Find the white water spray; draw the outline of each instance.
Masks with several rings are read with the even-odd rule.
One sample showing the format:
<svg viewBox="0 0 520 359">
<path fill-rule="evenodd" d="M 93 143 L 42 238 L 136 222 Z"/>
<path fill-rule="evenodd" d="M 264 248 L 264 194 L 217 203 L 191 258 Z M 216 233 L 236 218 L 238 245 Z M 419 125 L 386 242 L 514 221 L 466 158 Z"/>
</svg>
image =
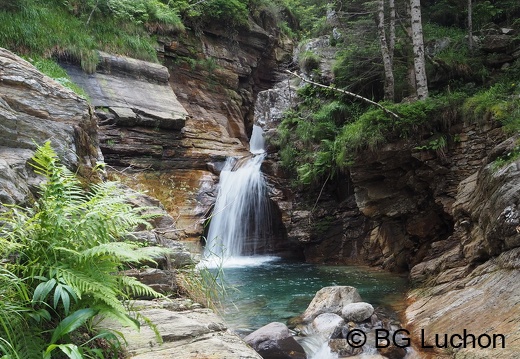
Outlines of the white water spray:
<svg viewBox="0 0 520 359">
<path fill-rule="evenodd" d="M 250 152 L 254 154 L 261 154 L 265 152 L 265 144 L 264 133 L 263 129 L 259 126 L 255 125 L 253 125 L 252 136 L 251 134 L 250 145 Z"/>
</svg>

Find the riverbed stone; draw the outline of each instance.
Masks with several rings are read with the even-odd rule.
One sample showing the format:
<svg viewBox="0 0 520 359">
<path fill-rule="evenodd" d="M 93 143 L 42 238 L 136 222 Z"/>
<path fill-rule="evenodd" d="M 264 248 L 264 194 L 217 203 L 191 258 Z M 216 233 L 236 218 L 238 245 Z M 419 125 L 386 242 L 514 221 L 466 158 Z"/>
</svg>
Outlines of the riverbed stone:
<svg viewBox="0 0 520 359">
<path fill-rule="evenodd" d="M 296 341 L 286 325 L 278 322 L 273 322 L 262 327 L 245 337 L 244 341 L 250 345 L 265 359 L 306 359 L 306 355 L 302 346 Z"/>
<path fill-rule="evenodd" d="M 351 303 L 346 305 L 342 308 L 341 315 L 346 321 L 361 322 L 366 320 L 370 318 L 374 312 L 374 308 L 371 304 L 364 302 L 358 302 L 356 303 Z"/>
<path fill-rule="evenodd" d="M 325 287 L 319 290 L 303 314 L 302 317 L 303 322 L 310 322 L 319 315 L 323 313 L 333 313 L 341 316 L 342 308 L 348 304 L 362 301 L 361 298 L 356 288 L 349 286 L 328 286 L 330 287 Z"/>
<path fill-rule="evenodd" d="M 344 319 L 340 316 L 336 314 L 332 313 L 324 313 L 319 315 L 313 320 L 312 325 L 313 329 L 317 332 L 323 335 L 328 338 L 334 332 L 337 327 L 341 326 L 345 323 Z"/>
</svg>

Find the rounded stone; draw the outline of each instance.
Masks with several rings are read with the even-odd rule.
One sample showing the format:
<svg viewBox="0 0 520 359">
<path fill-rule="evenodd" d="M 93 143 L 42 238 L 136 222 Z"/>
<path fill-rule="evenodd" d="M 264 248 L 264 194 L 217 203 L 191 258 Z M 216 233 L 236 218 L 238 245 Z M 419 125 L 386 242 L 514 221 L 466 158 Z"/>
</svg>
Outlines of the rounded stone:
<svg viewBox="0 0 520 359">
<path fill-rule="evenodd" d="M 345 321 L 360 322 L 364 321 L 370 318 L 374 312 L 374 308 L 371 304 L 364 302 L 358 302 L 356 303 L 351 303 L 344 306 L 341 312 L 342 316 Z"/>
</svg>

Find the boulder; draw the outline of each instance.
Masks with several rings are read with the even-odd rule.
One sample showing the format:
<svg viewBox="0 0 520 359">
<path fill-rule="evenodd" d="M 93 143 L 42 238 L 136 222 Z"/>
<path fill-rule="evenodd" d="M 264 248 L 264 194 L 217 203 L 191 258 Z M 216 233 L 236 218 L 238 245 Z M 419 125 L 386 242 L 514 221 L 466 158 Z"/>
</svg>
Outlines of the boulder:
<svg viewBox="0 0 520 359">
<path fill-rule="evenodd" d="M 349 286 L 332 286 L 328 287 L 325 287 L 319 290 L 305 311 L 302 316 L 303 322 L 310 322 L 319 315 L 323 313 L 335 313 L 333 314 L 341 315 L 344 306 L 351 303 L 360 302 L 361 298 L 356 288 Z"/>
<path fill-rule="evenodd" d="M 371 304 L 364 302 L 359 302 L 355 303 L 351 303 L 344 306 L 341 312 L 341 316 L 346 320 L 344 321 L 360 322 L 364 321 L 370 318 L 374 312 L 374 308 Z"/>
<path fill-rule="evenodd" d="M 294 338 L 285 324 L 277 322 L 273 322 L 262 327 L 245 337 L 244 341 L 250 345 L 265 359 L 306 359 L 306 355 L 303 348 Z"/>
<path fill-rule="evenodd" d="M 323 335 L 328 338 L 330 337 L 337 327 L 342 326 L 345 322 L 343 318 L 336 314 L 330 313 L 324 313 L 319 315 L 314 319 L 312 323 L 312 327 L 314 331 L 319 333 Z"/>
</svg>

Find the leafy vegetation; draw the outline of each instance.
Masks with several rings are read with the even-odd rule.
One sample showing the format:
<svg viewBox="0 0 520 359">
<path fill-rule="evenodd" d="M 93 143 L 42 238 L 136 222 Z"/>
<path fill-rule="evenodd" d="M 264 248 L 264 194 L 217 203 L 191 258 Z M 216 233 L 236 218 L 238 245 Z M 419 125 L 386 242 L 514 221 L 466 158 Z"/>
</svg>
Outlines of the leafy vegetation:
<svg viewBox="0 0 520 359">
<path fill-rule="evenodd" d="M 424 101 L 397 104 L 391 103 L 385 104 L 386 108 L 399 115 L 398 119 L 390 116 L 379 108 L 374 108 L 339 97 L 329 91 L 314 88 L 308 85 L 299 91 L 299 97 L 303 99 L 297 109 L 287 113 L 279 129 L 278 136 L 271 141 L 273 145 L 280 147 L 280 154 L 283 165 L 297 177 L 296 184 L 318 184 L 327 177 L 334 178 L 338 171 L 342 171 L 352 164 L 356 154 L 365 149 L 376 150 L 385 143 L 401 139 L 407 139 L 420 132 L 443 132 L 460 114 L 460 109 L 466 95 L 462 93 L 434 96 Z"/>
<path fill-rule="evenodd" d="M 32 164 L 36 172 L 47 180 L 40 186 L 40 196 L 30 209 L 14 206 L 0 217 L 0 256 L 1 260 L 0 273 L 0 356 L 7 358 L 42 358 L 60 357 L 56 352 L 60 352 L 71 358 L 117 358 L 121 348 L 118 333 L 95 328 L 98 318 L 113 318 L 126 325 L 139 326 L 136 314 L 129 311 L 122 301 L 144 294 L 159 297 L 158 293 L 133 278 L 116 274 L 127 264 L 153 261 L 150 254 L 142 254 L 134 243 L 118 241 L 128 232 L 138 225 L 149 226 L 140 211 L 130 206 L 121 188 L 114 182 L 93 184 L 89 193 L 83 190 L 77 178 L 60 164 L 51 145 L 47 143 L 36 150 Z"/>
</svg>

